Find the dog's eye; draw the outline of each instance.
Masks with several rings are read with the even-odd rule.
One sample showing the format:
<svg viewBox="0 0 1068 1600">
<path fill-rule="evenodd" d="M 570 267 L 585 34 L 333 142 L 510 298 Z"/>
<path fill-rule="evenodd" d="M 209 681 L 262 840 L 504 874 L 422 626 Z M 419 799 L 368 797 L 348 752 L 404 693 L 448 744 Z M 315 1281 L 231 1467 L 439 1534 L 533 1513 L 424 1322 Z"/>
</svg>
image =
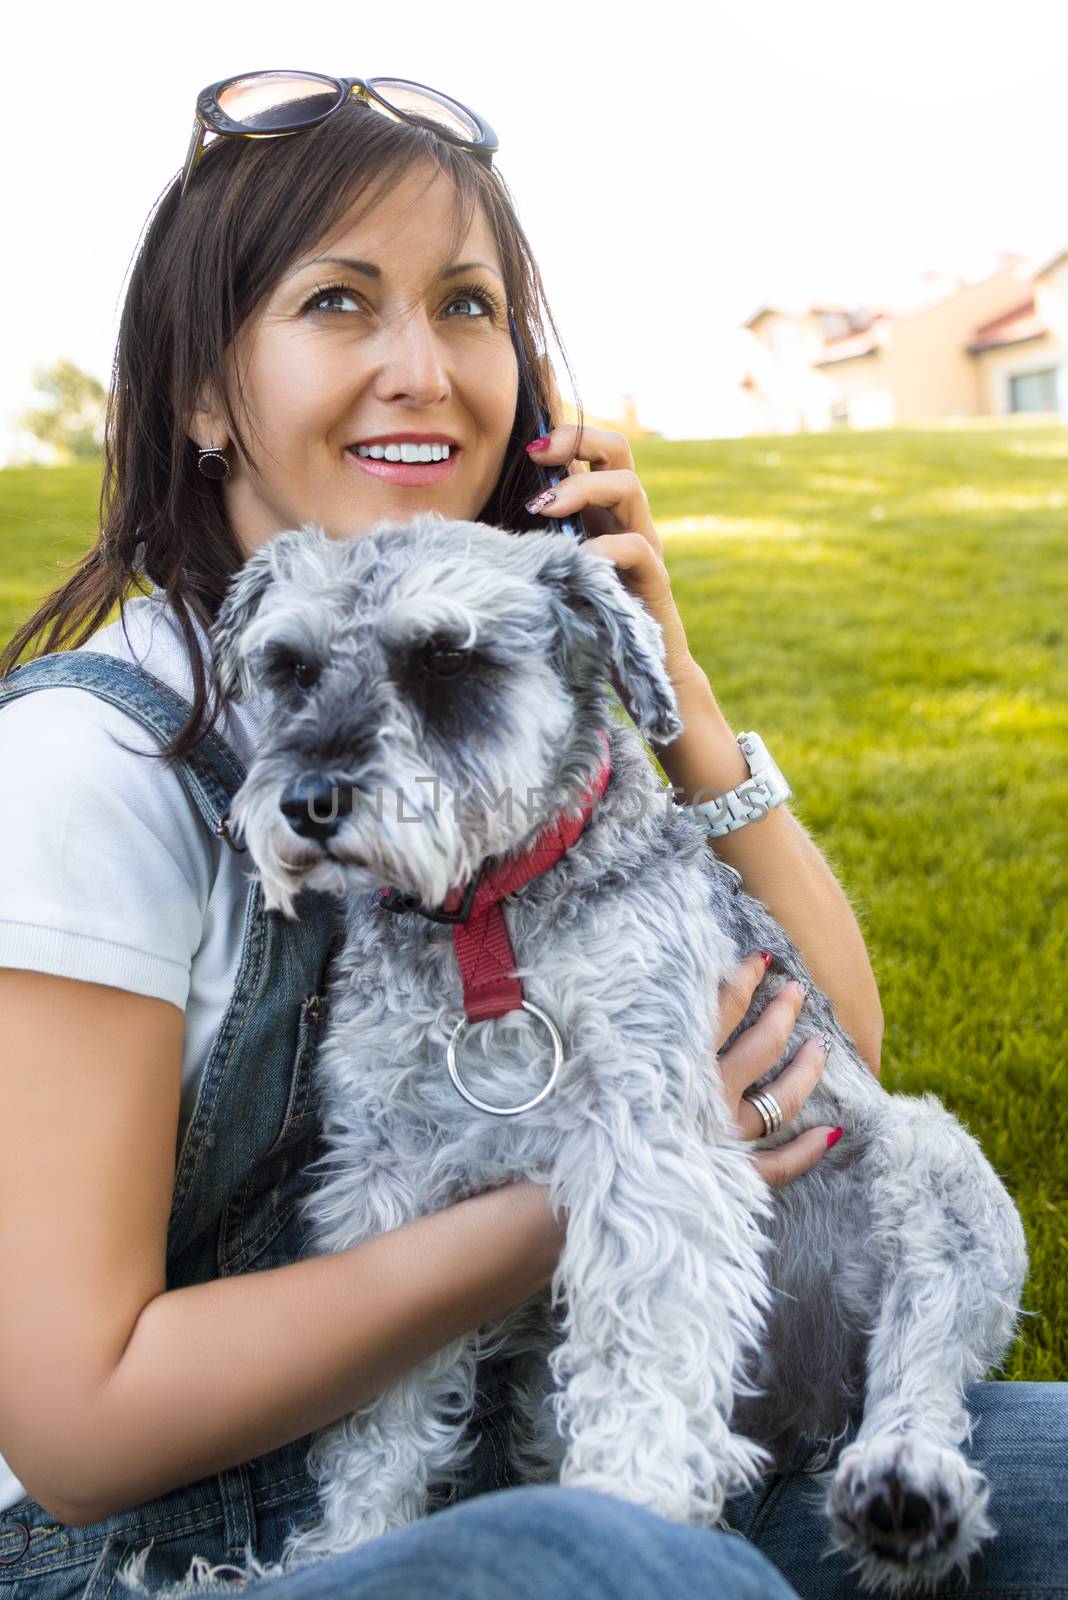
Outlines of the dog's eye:
<svg viewBox="0 0 1068 1600">
<path fill-rule="evenodd" d="M 320 669 L 318 665 L 303 661 L 293 661 L 291 670 L 292 680 L 300 690 L 309 690 L 318 682 L 320 675 Z"/>
<path fill-rule="evenodd" d="M 283 692 L 293 686 L 304 692 L 314 687 L 321 675 L 320 666 L 295 655 L 289 649 L 274 647 L 267 651 L 264 661 L 264 673 L 267 684 L 277 692 Z"/>
<path fill-rule="evenodd" d="M 428 639 L 422 649 L 421 656 L 422 664 L 427 671 L 439 677 L 449 677 L 459 675 L 466 667 L 470 657 L 470 652 L 449 640 L 434 636 Z"/>
</svg>

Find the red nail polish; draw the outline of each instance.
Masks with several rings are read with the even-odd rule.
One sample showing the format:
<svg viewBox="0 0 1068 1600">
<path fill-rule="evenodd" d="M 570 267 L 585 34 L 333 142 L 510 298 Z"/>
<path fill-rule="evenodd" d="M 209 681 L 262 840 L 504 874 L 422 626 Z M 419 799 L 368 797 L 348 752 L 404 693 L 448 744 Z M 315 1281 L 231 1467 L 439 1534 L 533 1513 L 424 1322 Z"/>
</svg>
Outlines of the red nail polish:
<svg viewBox="0 0 1068 1600">
<path fill-rule="evenodd" d="M 841 1127 L 837 1127 L 830 1132 L 827 1136 L 826 1145 L 828 1149 L 834 1146 L 842 1136 L 844 1129 Z"/>
<path fill-rule="evenodd" d="M 758 952 L 764 962 L 765 970 L 769 967 L 773 958 L 772 953 L 762 950 Z"/>
<path fill-rule="evenodd" d="M 549 435 L 545 435 L 534 440 L 526 444 L 525 449 L 529 452 L 535 452 L 543 450 L 548 446 L 550 439 Z"/>
</svg>

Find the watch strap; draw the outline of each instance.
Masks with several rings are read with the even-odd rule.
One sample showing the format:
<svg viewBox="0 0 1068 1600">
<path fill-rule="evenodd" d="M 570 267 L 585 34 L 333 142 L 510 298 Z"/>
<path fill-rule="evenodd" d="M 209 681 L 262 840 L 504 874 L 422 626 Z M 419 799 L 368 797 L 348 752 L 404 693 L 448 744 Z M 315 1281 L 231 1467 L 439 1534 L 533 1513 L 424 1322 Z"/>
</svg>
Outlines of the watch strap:
<svg viewBox="0 0 1068 1600">
<path fill-rule="evenodd" d="M 793 791 L 758 733 L 751 731 L 737 734 L 737 741 L 750 769 L 750 776 L 726 793 L 688 808 L 701 823 L 709 837 L 720 837 L 765 817 L 769 810 L 791 797 Z"/>
</svg>

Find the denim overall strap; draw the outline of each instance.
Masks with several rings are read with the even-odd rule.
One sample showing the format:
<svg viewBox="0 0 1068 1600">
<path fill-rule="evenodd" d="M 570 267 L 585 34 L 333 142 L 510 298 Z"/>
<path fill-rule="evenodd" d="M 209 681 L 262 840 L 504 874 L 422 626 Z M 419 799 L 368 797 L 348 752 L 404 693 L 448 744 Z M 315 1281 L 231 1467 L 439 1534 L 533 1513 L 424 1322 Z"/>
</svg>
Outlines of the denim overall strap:
<svg viewBox="0 0 1068 1600">
<path fill-rule="evenodd" d="M 177 1155 L 167 1238 L 167 1289 L 298 1260 L 307 1247 L 299 1203 L 312 1186 L 306 1170 L 318 1151 L 322 1131 L 312 1076 L 328 963 L 342 931 L 340 901 L 305 889 L 297 898 L 295 921 L 264 908 L 260 881 L 249 877 L 237 977 L 198 1084 L 196 1100 Z M 60 1600 L 60 1570 L 99 1557 L 101 1565 L 87 1588 L 106 1587 L 119 1549 L 198 1523 L 201 1550 L 219 1560 L 235 1559 L 250 1539 L 257 1544 L 257 1519 L 265 1507 L 306 1501 L 313 1490 L 303 1465 L 307 1438 L 86 1528 L 52 1549 L 61 1532 L 28 1497 L 7 1512 L 33 1531 L 30 1547 L 2 1577 L 24 1577 L 49 1600 Z M 0 711 L 10 700 L 50 687 L 82 688 L 126 713 L 162 746 L 187 722 L 191 707 L 175 691 L 132 663 L 85 649 L 39 657 L 0 679 Z M 226 741 L 212 730 L 175 766 L 207 828 L 237 850 L 223 827 L 232 796 L 244 778 L 244 768 Z M 203 1518 L 220 1514 L 219 1543 L 212 1544 Z M 182 1541 L 174 1534 L 173 1560 L 183 1558 Z"/>
<path fill-rule="evenodd" d="M 187 701 L 157 677 L 129 662 L 98 652 L 79 650 L 47 654 L 16 667 L 0 683 L 0 708 L 9 701 L 46 686 L 86 689 L 137 720 L 163 746 L 186 724 L 191 708 Z M 225 740 L 211 729 L 180 766 L 200 814 L 213 832 L 221 835 L 230 798 L 245 777 L 243 767 Z"/>
</svg>

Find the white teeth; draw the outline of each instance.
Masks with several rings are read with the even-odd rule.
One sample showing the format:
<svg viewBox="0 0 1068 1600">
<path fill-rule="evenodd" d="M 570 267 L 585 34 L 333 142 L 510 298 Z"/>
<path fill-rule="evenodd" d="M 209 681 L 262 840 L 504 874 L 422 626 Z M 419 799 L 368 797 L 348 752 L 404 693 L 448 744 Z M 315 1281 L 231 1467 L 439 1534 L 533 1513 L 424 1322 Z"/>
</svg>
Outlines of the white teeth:
<svg viewBox="0 0 1068 1600">
<path fill-rule="evenodd" d="M 446 444 L 424 444 L 404 443 L 399 445 L 395 444 L 356 445 L 356 453 L 362 457 L 412 463 L 448 460 L 450 453 L 450 446 Z"/>
</svg>

